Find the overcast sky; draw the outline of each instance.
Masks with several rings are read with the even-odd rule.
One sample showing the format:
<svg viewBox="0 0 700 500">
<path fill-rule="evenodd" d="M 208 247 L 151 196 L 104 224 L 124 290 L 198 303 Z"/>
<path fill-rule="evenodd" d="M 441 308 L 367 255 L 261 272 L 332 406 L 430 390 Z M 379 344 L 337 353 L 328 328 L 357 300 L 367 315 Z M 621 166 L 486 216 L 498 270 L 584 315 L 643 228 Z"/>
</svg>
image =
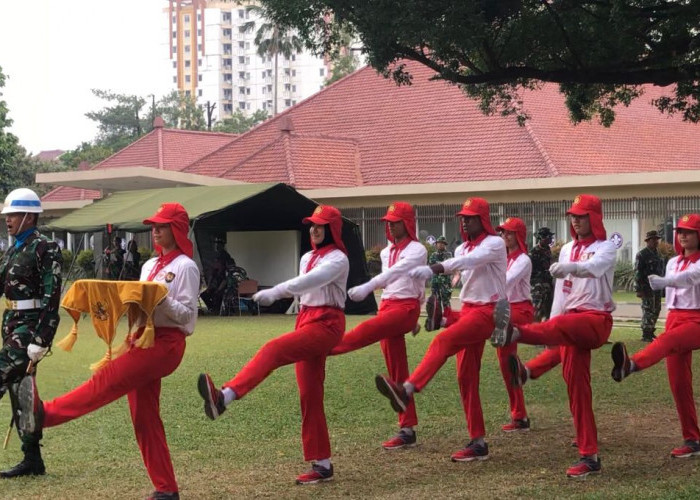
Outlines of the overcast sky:
<svg viewBox="0 0 700 500">
<path fill-rule="evenodd" d="M 167 0 L 0 0 L 0 67 L 8 78 L 1 99 L 5 100 L 14 123 L 10 130 L 31 153 L 52 149 L 73 149 L 83 141 L 93 140 L 96 135 L 96 126 L 83 114 L 102 108 L 102 102 L 91 94 L 90 88 L 109 89 L 121 93 L 163 96 L 172 87 L 172 73 L 168 71 L 168 47 L 164 32 L 168 17 L 162 10 L 168 6 Z"/>
</svg>

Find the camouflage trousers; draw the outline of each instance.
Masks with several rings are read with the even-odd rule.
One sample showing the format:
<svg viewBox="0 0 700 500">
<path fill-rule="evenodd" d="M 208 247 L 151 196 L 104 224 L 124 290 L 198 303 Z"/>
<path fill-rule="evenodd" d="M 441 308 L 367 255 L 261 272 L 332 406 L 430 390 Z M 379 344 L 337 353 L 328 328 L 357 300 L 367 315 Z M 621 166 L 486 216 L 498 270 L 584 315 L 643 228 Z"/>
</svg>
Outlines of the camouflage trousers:
<svg viewBox="0 0 700 500">
<path fill-rule="evenodd" d="M 643 297 L 641 302 L 642 312 L 641 329 L 644 336 L 650 336 L 654 334 L 655 328 L 661 309 L 661 291 L 655 291 L 650 295 Z"/>
<path fill-rule="evenodd" d="M 450 306 L 452 291 L 452 289 L 449 283 L 439 282 L 441 283 L 433 284 L 431 286 L 431 293 L 439 297 L 443 309 Z"/>
<path fill-rule="evenodd" d="M 30 330 L 25 326 L 21 326 L 3 337 L 3 345 L 0 349 L 0 399 L 7 391 L 9 393 L 12 412 L 15 417 L 18 408 L 17 401 L 17 388 L 20 381 L 25 376 L 29 360 L 27 353 L 27 347 L 31 339 Z M 38 448 L 38 444 L 41 438 L 41 433 L 31 435 L 23 433 L 16 427 L 23 444 L 21 449 L 26 452 Z"/>
<path fill-rule="evenodd" d="M 539 322 L 547 320 L 550 317 L 553 300 L 553 286 L 549 283 L 538 283 L 532 286 L 531 293 L 533 305 L 535 312 L 535 321 Z"/>
</svg>

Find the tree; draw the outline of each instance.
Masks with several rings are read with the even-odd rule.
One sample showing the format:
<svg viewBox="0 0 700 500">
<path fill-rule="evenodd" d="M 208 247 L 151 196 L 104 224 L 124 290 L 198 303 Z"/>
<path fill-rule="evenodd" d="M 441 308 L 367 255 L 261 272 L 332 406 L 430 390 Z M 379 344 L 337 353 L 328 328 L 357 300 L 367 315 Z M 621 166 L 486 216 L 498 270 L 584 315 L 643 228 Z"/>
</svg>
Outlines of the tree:
<svg viewBox="0 0 700 500">
<path fill-rule="evenodd" d="M 137 95 L 119 94 L 108 90 L 92 89 L 94 95 L 113 104 L 98 111 L 85 113 L 88 118 L 97 122 L 99 133 L 95 144 L 111 148 L 115 151 L 121 149 L 152 129 L 152 124 L 147 112 L 142 111 L 146 104 L 146 99 Z"/>
<path fill-rule="evenodd" d="M 378 3 L 353 0 L 261 0 L 271 21 L 295 28 L 309 49 L 324 53 L 339 41 L 341 32 L 349 27 L 357 33 L 372 66 L 399 84 L 410 84 L 412 77 L 401 60 L 414 60 L 434 70 L 434 78 L 460 85 L 467 95 L 480 100 L 483 111 L 517 115 L 521 121 L 525 117 L 520 107 L 519 90 L 538 88 L 542 81 L 558 83 L 573 122 L 588 120 L 597 115 L 604 125 L 610 125 L 614 119 L 614 106 L 628 103 L 642 94 L 641 84 L 675 85 L 665 97 L 654 102 L 661 111 L 682 114 L 684 120 L 698 122 L 700 118 L 700 0 L 386 0 Z"/>
<path fill-rule="evenodd" d="M 358 62 L 356 56 L 350 52 L 348 53 L 338 55 L 336 59 L 332 59 L 332 65 L 331 74 L 324 84 L 327 86 L 344 77 L 354 72 L 357 68 Z"/>
<path fill-rule="evenodd" d="M 260 123 L 264 121 L 269 117 L 265 110 L 257 110 L 252 115 L 248 116 L 239 109 L 238 109 L 229 117 L 217 122 L 214 127 L 214 131 L 218 132 L 235 133 L 241 134 Z"/>
<path fill-rule="evenodd" d="M 60 162 L 64 164 L 70 170 L 76 170 L 82 162 L 86 162 L 92 166 L 96 164 L 110 156 L 114 153 L 113 149 L 104 145 L 94 144 L 90 142 L 82 142 L 76 149 L 65 152 L 60 158 Z"/>
<path fill-rule="evenodd" d="M 267 10 L 263 7 L 253 5 L 247 6 L 247 11 L 259 17 L 259 21 L 251 20 L 243 25 L 242 29 L 247 32 L 256 30 L 256 35 L 254 41 L 257 47 L 257 54 L 262 57 L 269 56 L 274 57 L 274 78 L 273 87 L 274 91 L 273 104 L 273 115 L 276 115 L 278 111 L 278 57 L 280 53 L 289 59 L 293 54 L 300 52 L 303 48 L 303 42 L 295 33 L 284 24 L 275 22 L 269 22 L 269 16 Z"/>
<path fill-rule="evenodd" d="M 1 98 L 3 94 L 0 92 L 0 193 L 4 196 L 17 186 L 18 188 L 15 170 L 18 162 L 26 156 L 26 152 L 19 144 L 18 138 L 13 134 L 5 130 L 14 122 L 8 117 L 9 111 L 5 101 Z M 0 90 L 5 86 L 5 76 L 0 66 Z"/>
<path fill-rule="evenodd" d="M 186 95 L 183 91 L 174 90 L 169 94 L 160 99 L 156 108 L 158 113 L 164 120 L 167 127 L 184 129 L 189 130 L 203 130 L 207 127 L 203 109 L 197 103 L 195 97 Z"/>
</svg>

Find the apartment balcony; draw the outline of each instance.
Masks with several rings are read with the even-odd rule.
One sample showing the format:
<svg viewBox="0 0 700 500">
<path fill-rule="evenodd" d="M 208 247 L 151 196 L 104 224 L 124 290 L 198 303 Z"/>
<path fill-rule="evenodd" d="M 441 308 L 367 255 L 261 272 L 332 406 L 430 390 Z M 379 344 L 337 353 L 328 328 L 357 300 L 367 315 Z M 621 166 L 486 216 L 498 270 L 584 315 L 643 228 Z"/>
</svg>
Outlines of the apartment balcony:
<svg viewBox="0 0 700 500">
<path fill-rule="evenodd" d="M 264 68 L 265 67 L 266 68 L 272 68 L 273 66 L 273 61 L 267 61 L 266 60 Z"/>
<path fill-rule="evenodd" d="M 232 81 L 225 81 L 225 79 L 222 83 L 222 88 L 227 89 L 232 89 L 233 83 Z"/>
<path fill-rule="evenodd" d="M 286 75 L 282 77 L 283 84 L 284 83 L 289 83 L 291 79 L 290 76 L 286 76 Z"/>
<path fill-rule="evenodd" d="M 265 76 L 264 82 L 267 84 L 271 84 L 273 80 L 272 77 L 268 77 L 270 76 L 266 77 Z"/>
<path fill-rule="evenodd" d="M 230 65 L 224 65 L 222 66 L 222 70 L 226 72 L 231 72 L 233 67 L 229 64 Z"/>
<path fill-rule="evenodd" d="M 231 35 L 222 35 L 221 40 L 224 42 L 231 42 L 232 40 L 232 39 Z"/>
</svg>

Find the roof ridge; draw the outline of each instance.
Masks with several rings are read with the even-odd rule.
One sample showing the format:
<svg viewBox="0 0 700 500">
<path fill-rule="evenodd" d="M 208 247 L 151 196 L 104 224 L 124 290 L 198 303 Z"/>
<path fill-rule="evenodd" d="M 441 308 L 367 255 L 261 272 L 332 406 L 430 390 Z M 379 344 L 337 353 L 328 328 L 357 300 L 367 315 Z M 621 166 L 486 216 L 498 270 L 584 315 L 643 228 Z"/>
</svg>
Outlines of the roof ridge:
<svg viewBox="0 0 700 500">
<path fill-rule="evenodd" d="M 289 134 L 283 133 L 282 136 L 282 141 L 284 150 L 285 158 L 285 164 L 290 185 L 294 186 L 296 183 L 296 179 L 293 165 L 291 149 L 291 143 L 290 139 Z"/>
<path fill-rule="evenodd" d="M 557 168 L 544 146 L 535 133 L 534 130 L 530 124 L 528 119 L 526 119 L 524 125 L 525 129 L 532 140 L 536 148 L 542 157 L 549 172 L 551 176 L 559 176 L 559 172 Z"/>
<path fill-rule="evenodd" d="M 307 98 L 300 101 L 296 105 L 292 106 L 239 135 L 227 144 L 221 146 L 221 147 L 205 156 L 202 157 L 186 167 L 183 171 L 187 170 L 197 163 L 203 162 L 207 158 L 213 155 L 239 141 L 241 141 L 253 132 L 272 126 L 292 112 L 295 112 L 301 108 L 307 106 L 321 95 L 333 89 L 341 83 L 354 78 L 368 70 L 373 69 L 367 65 L 342 78 L 328 86 L 321 89 Z"/>
<path fill-rule="evenodd" d="M 300 133 L 292 132 L 292 137 L 304 138 L 308 138 L 321 139 L 325 140 L 334 141 L 351 142 L 358 145 L 360 141 L 354 138 L 350 137 L 336 136 L 327 134 L 319 133 Z"/>
<path fill-rule="evenodd" d="M 206 135 L 212 136 L 210 135 L 222 136 L 234 139 L 238 137 L 243 134 L 222 132 L 217 132 L 202 130 L 194 130 L 171 128 L 162 128 L 161 130 L 165 132 L 169 132 L 185 134 Z"/>
</svg>

